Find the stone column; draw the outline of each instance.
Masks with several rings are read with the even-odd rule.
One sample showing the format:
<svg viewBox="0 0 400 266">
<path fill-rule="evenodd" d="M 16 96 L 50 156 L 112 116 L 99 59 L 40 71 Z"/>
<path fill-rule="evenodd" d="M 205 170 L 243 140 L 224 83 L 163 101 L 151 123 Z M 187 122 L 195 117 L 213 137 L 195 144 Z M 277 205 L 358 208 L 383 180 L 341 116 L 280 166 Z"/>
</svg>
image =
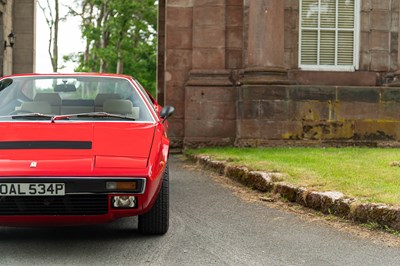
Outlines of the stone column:
<svg viewBox="0 0 400 266">
<path fill-rule="evenodd" d="M 165 38 L 165 30 L 166 8 L 166 0 L 158 0 L 158 19 L 157 30 L 158 34 L 157 55 L 157 99 L 158 103 L 163 106 L 165 105 L 165 98 L 164 100 L 165 95 L 164 91 L 165 91 Z"/>
<path fill-rule="evenodd" d="M 284 67 L 284 11 L 285 1 L 279 0 L 247 0 L 247 32 L 245 32 L 245 38 L 247 43 L 247 47 L 245 55 L 245 60 L 244 79 L 241 81 L 245 84 L 288 84 L 287 73 Z"/>
<path fill-rule="evenodd" d="M 32 0 L 20 0 L 16 1 L 7 1 L 7 6 L 9 3 L 13 3 L 13 30 L 16 35 L 16 41 L 14 47 L 12 48 L 13 56 L 13 74 L 34 72 L 35 66 L 35 21 L 36 1 Z M 6 36 L 10 33 L 6 32 Z"/>
<path fill-rule="evenodd" d="M 231 72 L 227 67 L 227 7 L 233 4 L 226 0 L 194 0 L 193 13 L 193 42 L 192 69 L 188 81 L 186 82 L 185 97 L 185 132 L 184 145 L 188 147 L 193 146 L 210 146 L 227 145 L 232 144 L 235 138 L 236 130 L 236 113 L 235 109 L 236 89 L 232 84 L 231 77 Z"/>
<path fill-rule="evenodd" d="M 398 82 L 400 86 L 400 79 L 399 81 L 400 75 L 400 7 L 398 7 L 398 18 L 397 33 L 398 33 L 397 38 L 398 38 L 397 45 L 397 69 L 396 73 L 398 78 L 397 82 Z M 398 1 L 400 0 L 396 0 Z"/>
<path fill-rule="evenodd" d="M 210 1 L 194 0 L 193 15 L 193 29 L 192 68 L 188 82 L 185 84 L 188 86 L 223 86 L 230 85 L 229 78 L 229 72 L 226 68 L 226 11 L 225 0 L 216 0 Z"/>
<path fill-rule="evenodd" d="M 398 37 L 397 44 L 397 70 L 394 74 L 394 78 L 393 82 L 388 86 L 395 87 L 400 87 L 400 10 L 397 11 L 399 12 L 398 19 L 399 17 L 398 21 L 397 30 L 398 34 L 397 39 Z M 395 0 L 398 1 L 400 0 Z"/>
<path fill-rule="evenodd" d="M 192 59 L 193 5 L 193 0 L 166 0 L 165 11 L 165 44 L 164 71 L 163 75 L 164 83 L 164 104 L 175 106 L 175 112 L 169 120 L 169 136 L 171 140 L 173 149 L 182 147 L 184 135 L 185 103 L 185 82 L 188 78 L 189 72 L 192 68 Z"/>
</svg>

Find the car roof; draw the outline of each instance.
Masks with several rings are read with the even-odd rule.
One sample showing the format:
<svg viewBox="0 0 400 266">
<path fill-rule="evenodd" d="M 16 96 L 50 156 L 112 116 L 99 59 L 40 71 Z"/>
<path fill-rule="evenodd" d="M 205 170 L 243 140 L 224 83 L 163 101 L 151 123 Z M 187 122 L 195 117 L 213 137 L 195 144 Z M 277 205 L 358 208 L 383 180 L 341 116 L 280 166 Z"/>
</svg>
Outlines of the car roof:
<svg viewBox="0 0 400 266">
<path fill-rule="evenodd" d="M 88 76 L 107 77 L 115 77 L 131 79 L 134 77 L 128 75 L 122 74 L 108 73 L 88 72 L 78 72 L 64 73 L 52 72 L 50 73 L 28 73 L 14 74 L 2 77 L 3 78 L 19 77 L 36 76 Z"/>
</svg>

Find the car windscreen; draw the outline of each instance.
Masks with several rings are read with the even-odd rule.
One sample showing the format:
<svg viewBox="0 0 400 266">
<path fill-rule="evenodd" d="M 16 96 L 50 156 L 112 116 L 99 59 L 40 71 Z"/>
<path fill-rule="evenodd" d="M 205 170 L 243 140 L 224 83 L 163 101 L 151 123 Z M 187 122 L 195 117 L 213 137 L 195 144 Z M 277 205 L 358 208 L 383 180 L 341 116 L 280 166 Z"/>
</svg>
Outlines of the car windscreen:
<svg viewBox="0 0 400 266">
<path fill-rule="evenodd" d="M 31 120 L 36 118 L 45 120 L 45 116 L 39 116 L 36 114 L 47 115 L 47 117 L 63 115 L 65 118 L 70 114 L 69 120 L 114 120 L 126 117 L 130 120 L 152 122 L 153 118 L 144 100 L 133 85 L 130 80 L 124 78 L 103 76 L 25 76 L 3 79 L 0 83 L 0 120 L 8 120 L 17 118 Z M 113 116 L 102 115 L 98 115 L 99 113 L 104 114 L 113 114 Z M 76 114 L 89 114 L 85 116 L 76 116 Z"/>
</svg>

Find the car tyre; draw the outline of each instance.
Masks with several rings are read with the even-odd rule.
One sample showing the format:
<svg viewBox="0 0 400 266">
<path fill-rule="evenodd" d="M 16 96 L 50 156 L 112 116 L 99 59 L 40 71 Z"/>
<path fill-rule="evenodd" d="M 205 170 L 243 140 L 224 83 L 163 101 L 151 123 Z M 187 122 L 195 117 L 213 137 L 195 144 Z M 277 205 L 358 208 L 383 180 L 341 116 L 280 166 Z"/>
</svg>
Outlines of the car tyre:
<svg viewBox="0 0 400 266">
<path fill-rule="evenodd" d="M 167 164 L 163 177 L 161 188 L 158 196 L 153 206 L 150 211 L 138 217 L 138 231 L 143 234 L 150 235 L 160 235 L 164 234 L 168 231 L 169 225 L 169 168 Z"/>
</svg>

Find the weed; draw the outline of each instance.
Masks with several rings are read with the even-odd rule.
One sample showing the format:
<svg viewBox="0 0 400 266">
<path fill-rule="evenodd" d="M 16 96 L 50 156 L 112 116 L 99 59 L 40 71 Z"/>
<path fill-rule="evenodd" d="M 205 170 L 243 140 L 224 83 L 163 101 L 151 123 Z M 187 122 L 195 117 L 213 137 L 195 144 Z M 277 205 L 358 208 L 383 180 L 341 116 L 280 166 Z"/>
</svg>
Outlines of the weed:
<svg viewBox="0 0 400 266">
<path fill-rule="evenodd" d="M 382 228 L 382 226 L 376 222 L 370 222 L 362 224 L 361 225 L 361 226 L 367 229 L 372 231 L 375 230 L 381 230 Z"/>
</svg>

